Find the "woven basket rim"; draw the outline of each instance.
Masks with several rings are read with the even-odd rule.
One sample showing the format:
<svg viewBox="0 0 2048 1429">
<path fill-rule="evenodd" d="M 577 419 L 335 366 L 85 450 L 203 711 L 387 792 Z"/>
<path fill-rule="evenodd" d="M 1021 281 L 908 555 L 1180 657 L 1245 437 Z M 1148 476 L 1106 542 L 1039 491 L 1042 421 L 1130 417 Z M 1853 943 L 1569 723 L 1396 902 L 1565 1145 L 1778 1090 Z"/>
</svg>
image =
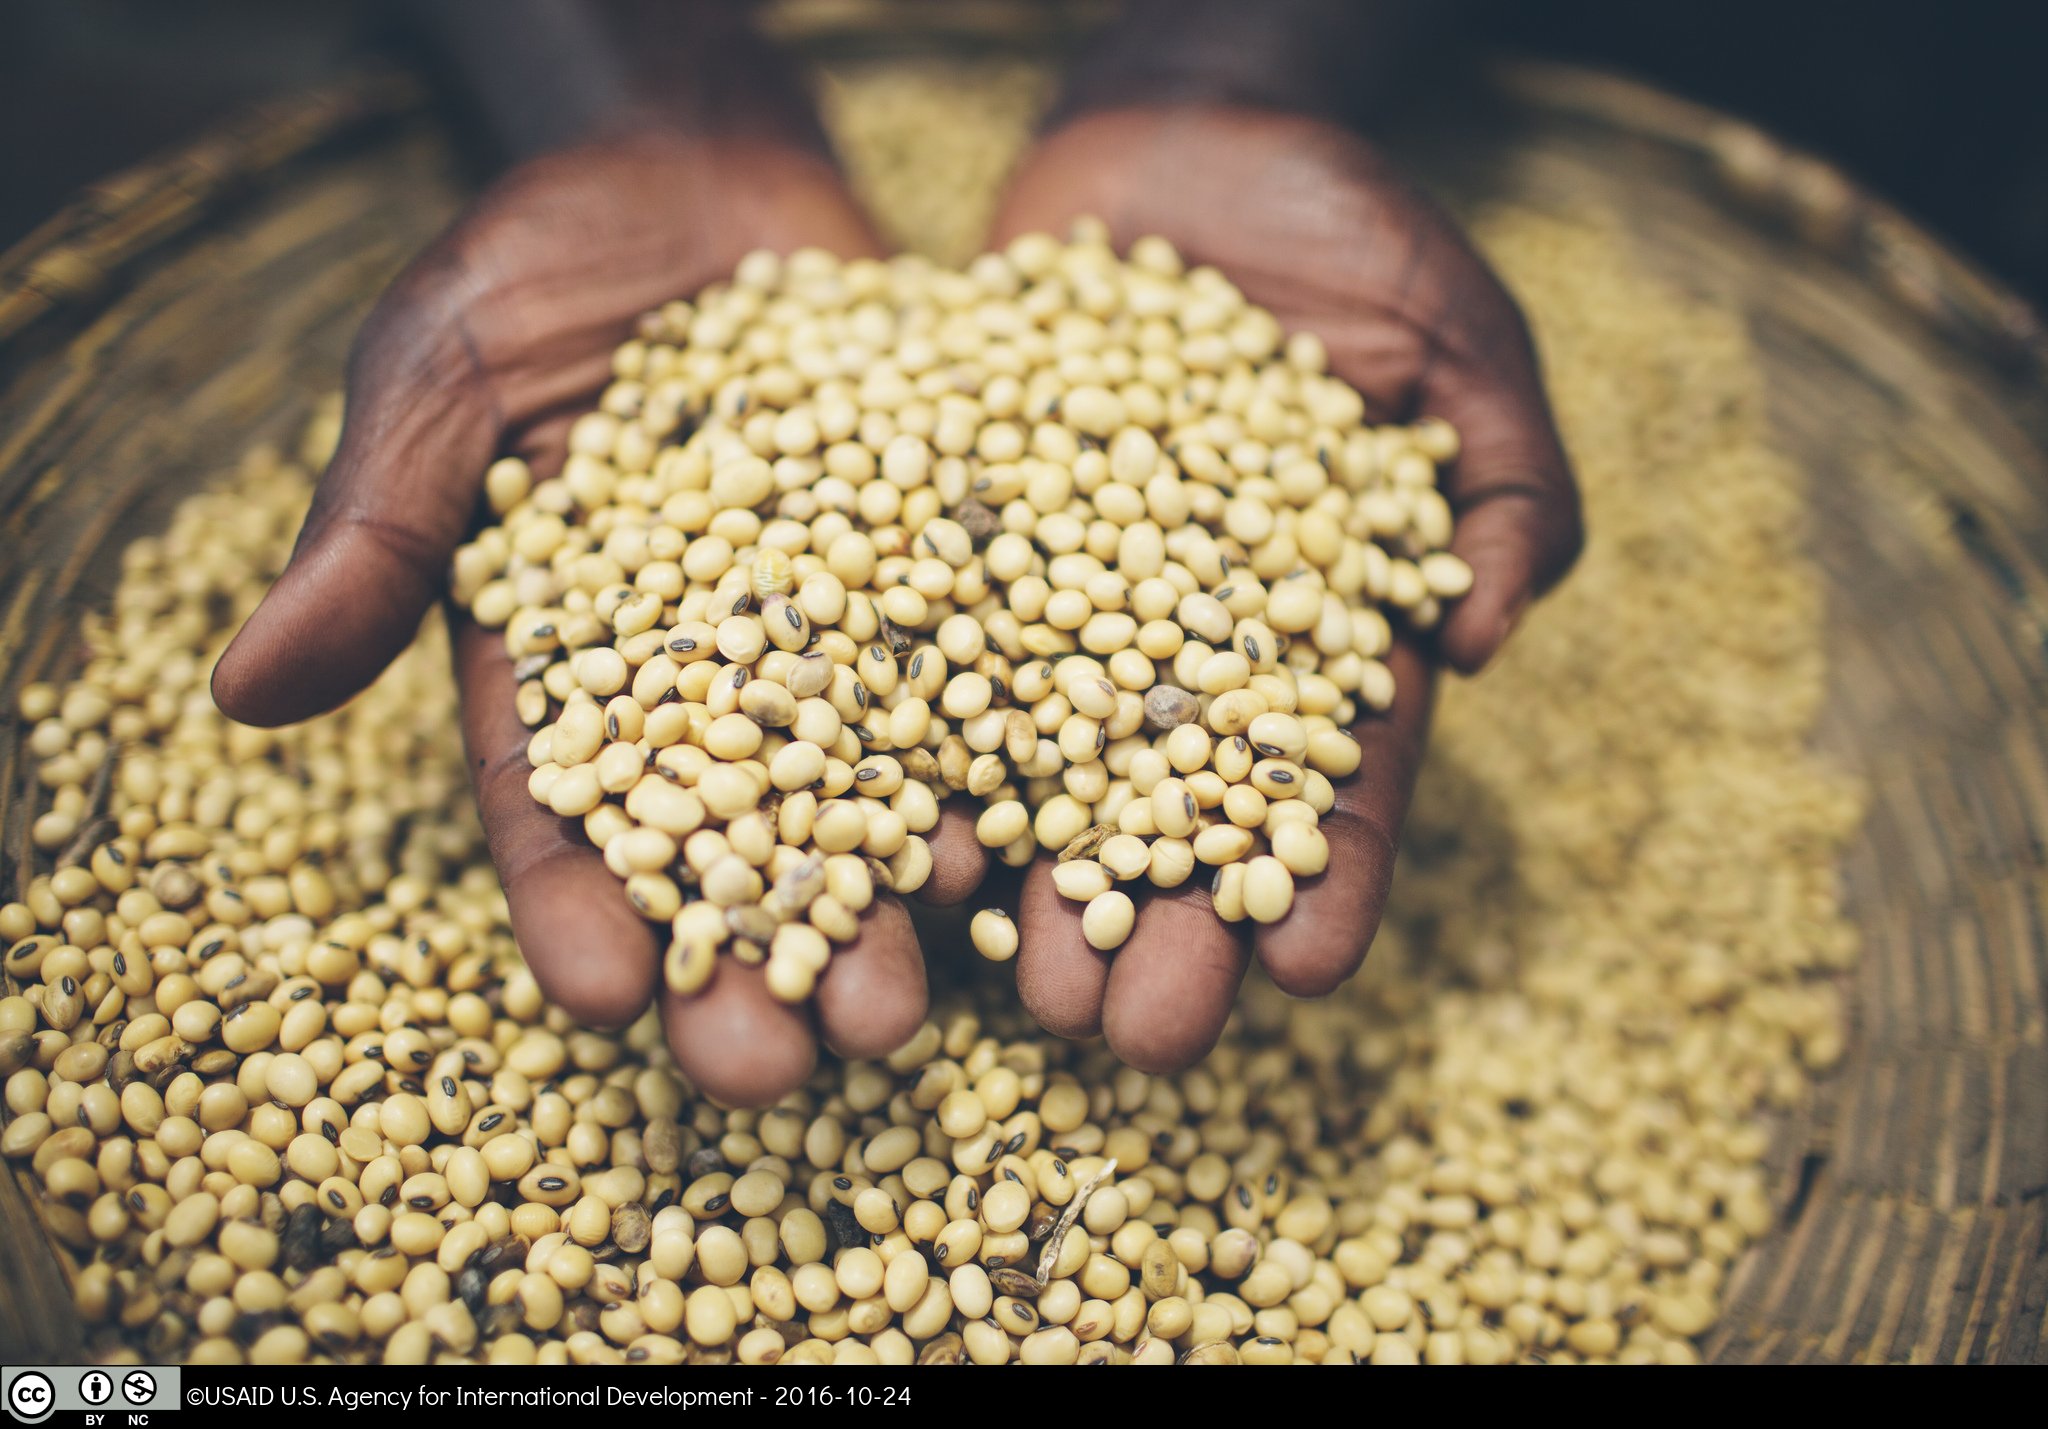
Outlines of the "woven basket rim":
<svg viewBox="0 0 2048 1429">
<path fill-rule="evenodd" d="M 1835 163 L 1809 150 L 1783 142 L 1752 121 L 1610 69 L 1515 55 L 1487 66 L 1491 86 L 1507 100 L 1549 115 L 1632 133 L 1698 160 L 1709 168 L 1723 191 L 1755 215 L 1790 225 L 1807 246 L 1856 267 L 1884 294 L 1938 331 L 2005 369 L 2019 368 L 2036 380 L 2048 375 L 2048 321 L 2022 293 Z"/>
<path fill-rule="evenodd" d="M 7 354 L 8 341 L 59 309 L 87 309 L 109 295 L 120 272 L 203 220 L 222 213 L 263 178 L 282 171 L 338 141 L 362 136 L 381 122 L 422 107 L 426 92 L 414 75 L 376 63 L 355 69 L 307 92 L 254 102 L 138 163 L 80 187 L 62 207 L 0 254 L 0 357 Z"/>
</svg>

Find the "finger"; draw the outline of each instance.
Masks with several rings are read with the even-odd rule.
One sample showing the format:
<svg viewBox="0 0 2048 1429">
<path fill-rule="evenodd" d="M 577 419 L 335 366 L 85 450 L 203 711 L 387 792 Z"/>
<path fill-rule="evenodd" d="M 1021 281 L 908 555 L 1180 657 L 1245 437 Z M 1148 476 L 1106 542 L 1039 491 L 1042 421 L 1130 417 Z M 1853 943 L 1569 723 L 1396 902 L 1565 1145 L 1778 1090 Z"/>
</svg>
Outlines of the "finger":
<svg viewBox="0 0 2048 1429">
<path fill-rule="evenodd" d="M 720 955 L 706 987 L 686 997 L 662 990 L 661 1009 L 666 1038 L 678 1066 L 705 1095 L 727 1107 L 757 1107 L 773 1103 L 800 1087 L 817 1064 L 817 1043 L 806 1009 L 777 1001 L 768 992 L 762 967 L 744 965 L 731 956 Z"/>
<path fill-rule="evenodd" d="M 917 1032 L 928 1011 L 928 996 L 923 958 L 906 908 L 894 895 L 880 894 L 862 917 L 859 934 L 854 941 L 834 951 L 814 992 L 816 1008 L 827 1045 L 839 1056 L 854 1059 L 881 1057 L 899 1048 Z"/>
<path fill-rule="evenodd" d="M 1504 644 L 1530 602 L 1565 575 L 1584 544 L 1579 495 L 1545 398 L 1533 351 L 1518 315 L 1504 295 L 1503 333 L 1492 345 L 1485 370 L 1460 357 L 1433 370 L 1422 397 L 1423 409 L 1448 421 L 1460 436 L 1460 452 L 1447 476 L 1446 491 L 1458 519 L 1450 548 L 1473 569 L 1473 587 L 1453 603 L 1439 633 L 1439 649 L 1447 663 L 1468 674 L 1483 668 Z"/>
<path fill-rule="evenodd" d="M 1433 696 L 1431 667 L 1416 646 L 1403 641 L 1387 658 L 1398 682 L 1395 705 L 1387 716 L 1366 721 L 1354 728 L 1363 753 L 1359 771 L 1337 785 L 1336 804 L 1319 822 L 1329 846 L 1329 864 L 1324 873 L 1298 880 L 1293 908 L 1283 920 L 1256 931 L 1256 950 L 1262 966 L 1279 989 L 1298 997 L 1324 997 L 1358 971 L 1378 929 L 1392 879 L 1399 840 L 1420 764 Z"/>
<path fill-rule="evenodd" d="M 1112 1052 L 1127 1065 L 1155 1075 L 1177 1072 L 1200 1060 L 1214 1047 L 1232 1008 L 1252 953 L 1242 925 L 1224 924 L 1214 912 L 1206 879 L 1174 889 L 1154 891 L 1139 899 L 1137 920 L 1131 939 L 1117 952 L 1110 970 L 1102 1012 L 1102 1028 Z"/>
<path fill-rule="evenodd" d="M 963 901 L 981 885 L 988 872 L 988 854 L 974 834 L 975 812 L 960 800 L 949 800 L 941 805 L 939 823 L 925 836 L 934 860 L 931 873 L 916 895 L 922 903 L 937 907 L 950 907 Z"/>
<path fill-rule="evenodd" d="M 1027 1009 L 1045 1030 L 1066 1038 L 1093 1037 L 1101 1032 L 1103 1003 L 1112 957 L 1089 946 L 1081 931 L 1082 904 L 1061 897 L 1051 882 L 1051 856 L 1041 856 L 1026 870 L 1019 898 L 1018 921 L 1020 944 L 1016 962 L 1018 992 Z"/>
<path fill-rule="evenodd" d="M 443 299 L 445 265 L 427 265 L 386 295 L 361 331 L 351 357 L 344 431 L 286 569 L 217 664 L 212 687 L 217 704 L 234 719 L 265 726 L 293 722 L 332 708 L 364 687 L 411 641 L 426 610 L 441 591 L 450 556 L 463 535 L 499 432 L 451 304 Z"/>
<path fill-rule="evenodd" d="M 528 789 L 527 730 L 516 720 L 510 663 L 496 637 L 457 616 L 456 648 L 465 737 L 486 835 L 508 900 L 513 932 L 523 957 L 547 997 L 584 1025 L 623 1026 L 648 1006 L 659 985 L 660 932 L 626 904 L 619 882 L 577 826 L 534 801 Z M 807 1016 L 772 999 L 758 970 L 721 957 L 711 985 L 689 998 L 663 997 L 663 1019 L 678 1066 L 709 1096 L 732 1106 L 770 1103 L 802 1083 L 815 1063 L 818 1047 Z"/>
<path fill-rule="evenodd" d="M 1574 561 L 1581 541 L 1575 509 L 1568 517 L 1557 509 L 1555 498 L 1528 492 L 1500 491 L 1460 514 L 1451 548 L 1473 571 L 1472 589 L 1452 603 L 1439 632 L 1439 647 L 1447 664 L 1469 675 L 1486 667 L 1512 634 L 1532 601 L 1556 582 Z"/>
<path fill-rule="evenodd" d="M 514 935 L 526 963 L 547 996 L 584 1024 L 612 1028 L 631 1021 L 650 1003 L 658 975 L 658 933 L 626 903 L 619 883 L 577 825 L 536 802 L 528 790 L 527 730 L 515 716 L 512 667 L 500 641 L 471 622 L 456 619 L 455 650 L 465 742 L 484 829 L 507 898 Z"/>
</svg>

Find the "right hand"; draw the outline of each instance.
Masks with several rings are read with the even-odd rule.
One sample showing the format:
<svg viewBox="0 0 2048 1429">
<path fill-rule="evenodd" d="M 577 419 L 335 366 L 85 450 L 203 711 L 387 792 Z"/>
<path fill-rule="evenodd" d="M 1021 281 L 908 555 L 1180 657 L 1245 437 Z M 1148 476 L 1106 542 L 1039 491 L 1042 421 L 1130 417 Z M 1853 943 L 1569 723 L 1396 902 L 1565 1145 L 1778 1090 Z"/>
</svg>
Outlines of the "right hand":
<svg viewBox="0 0 2048 1429">
<path fill-rule="evenodd" d="M 1083 213 L 1106 222 L 1119 249 L 1146 233 L 1168 237 L 1189 264 L 1213 265 L 1290 329 L 1318 334 L 1335 373 L 1356 388 L 1377 420 L 1440 416 L 1458 431 L 1463 449 L 1442 478 L 1459 520 L 1451 549 L 1471 564 L 1476 582 L 1426 643 L 1403 635 L 1388 658 L 1399 691 L 1392 709 L 1353 726 L 1364 759 L 1321 822 L 1332 851 L 1328 871 L 1303 881 L 1289 916 L 1270 926 L 1224 924 L 1213 915 L 1206 878 L 1145 898 L 1133 936 L 1111 959 L 1082 938 L 1078 907 L 1058 896 L 1045 858 L 1026 877 L 1020 899 L 1019 996 L 1043 1026 L 1065 1036 L 1103 1035 L 1122 1061 L 1152 1073 L 1174 1072 L 1207 1054 L 1220 1034 L 1254 956 L 1280 990 L 1301 997 L 1329 995 L 1362 965 L 1387 902 L 1402 829 L 1427 737 L 1434 660 L 1473 674 L 1494 657 L 1528 604 L 1570 568 L 1583 541 L 1579 498 L 1546 402 L 1531 337 L 1512 299 L 1459 232 L 1360 137 L 1314 117 L 1235 103 L 1187 101 L 1083 112 L 1046 138 L 1018 165 L 996 225 L 997 245 L 1026 231 L 1062 233 Z M 1228 11 L 1256 28 L 1264 11 Z"/>
<path fill-rule="evenodd" d="M 560 467 L 568 423 L 592 406 L 609 377 L 609 357 L 642 313 L 727 276 L 749 250 L 818 246 L 848 258 L 879 253 L 874 236 L 825 157 L 780 141 L 642 131 L 550 154 L 513 169 L 396 281 L 367 319 L 350 358 L 344 430 L 286 570 L 220 660 L 212 681 L 217 705 L 234 719 L 270 727 L 330 710 L 369 683 L 413 638 L 424 612 L 443 593 L 451 555 L 472 527 L 486 466 L 503 453 L 524 456 L 544 477 Z M 635 1018 L 658 992 L 661 930 L 640 919 L 582 831 L 536 803 L 528 792 L 527 730 L 514 715 L 514 682 L 502 639 L 451 611 L 469 767 L 520 950 L 546 994 L 582 1023 L 615 1027 Z M 869 912 L 860 938 L 837 952 L 811 1008 L 784 1006 L 768 996 L 759 972 L 725 958 L 707 990 L 686 1000 L 662 994 L 665 1030 L 680 1067 L 704 1091 L 726 1104 L 765 1104 L 796 1088 L 814 1066 L 819 1036 L 843 1056 L 880 1056 L 910 1036 L 927 1011 L 923 966 L 903 907 L 884 897 Z M 979 878 L 983 860 L 951 811 L 937 835 L 929 902 L 963 898 Z"/>
</svg>

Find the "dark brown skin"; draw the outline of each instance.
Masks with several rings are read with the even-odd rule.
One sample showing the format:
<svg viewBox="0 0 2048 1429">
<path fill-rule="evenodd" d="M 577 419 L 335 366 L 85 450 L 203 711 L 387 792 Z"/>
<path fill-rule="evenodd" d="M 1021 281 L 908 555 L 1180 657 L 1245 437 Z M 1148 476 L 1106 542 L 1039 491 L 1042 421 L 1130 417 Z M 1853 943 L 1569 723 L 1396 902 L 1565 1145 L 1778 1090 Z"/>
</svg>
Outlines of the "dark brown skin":
<svg viewBox="0 0 2048 1429">
<path fill-rule="evenodd" d="M 875 238 L 819 149 L 810 116 L 792 113 L 751 51 L 743 63 L 699 65 L 699 86 L 738 85 L 733 103 L 694 103 L 722 124 L 661 114 L 514 168 L 391 288 L 365 324 L 350 363 L 347 424 L 289 567 L 218 665 L 213 692 L 230 716 L 270 726 L 329 710 L 367 684 L 412 638 L 475 518 L 485 466 L 508 451 L 555 471 L 569 422 L 597 398 L 612 352 L 642 312 L 726 276 L 748 250 L 820 246 L 848 258 L 877 252 Z M 1120 241 L 1159 231 L 1194 261 L 1215 262 L 1288 323 L 1324 334 L 1338 369 L 1388 415 L 1439 412 L 1460 426 L 1469 452 L 1456 469 L 1460 551 L 1479 569 L 1479 584 L 1443 631 L 1441 655 L 1465 670 L 1485 663 L 1528 598 L 1567 566 L 1578 543 L 1577 506 L 1514 307 L 1445 223 L 1398 185 L 1364 146 L 1332 129 L 1247 110 L 1168 108 L 1080 117 L 1046 141 L 1017 177 L 1002 228 L 1059 230 L 1082 211 L 1108 218 Z M 836 954 L 809 1009 L 775 1003 L 754 971 L 724 959 L 706 992 L 685 1001 L 659 991 L 659 932 L 634 914 L 582 833 L 533 802 L 503 642 L 451 611 L 465 737 L 483 819 L 522 952 L 548 996 L 588 1025 L 621 1026 L 658 995 L 677 1063 L 705 1092 L 728 1105 L 766 1105 L 802 1083 L 823 1044 L 845 1057 L 875 1057 L 902 1043 L 927 1014 L 924 965 L 903 904 L 879 897 L 856 943 Z M 1126 1062 L 1156 1072 L 1187 1066 L 1213 1046 L 1254 949 L 1191 889 L 1142 901 L 1135 937 L 1110 961 L 1079 939 L 1079 908 L 1056 898 L 1042 867 L 1025 879 L 1019 990 L 1045 1027 L 1066 1036 L 1104 1034 Z M 1431 655 L 1410 644 L 1392 657 L 1403 694 L 1392 715 L 1360 726 L 1367 762 L 1326 821 L 1333 871 L 1302 891 L 1291 919 L 1261 934 L 1255 950 L 1281 987 L 1303 996 L 1327 992 L 1357 968 L 1379 916 L 1427 722 Z M 921 900 L 956 904 L 978 889 L 989 867 L 968 811 L 949 803 L 931 839 L 935 868 Z M 735 55 L 744 44 L 683 35 L 676 53 Z M 601 95 L 578 112 L 605 114 Z"/>
<path fill-rule="evenodd" d="M 1459 522 L 1453 549 L 1474 567 L 1475 583 L 1426 646 L 1405 636 L 1390 659 L 1399 691 L 1393 711 L 1355 726 L 1364 754 L 1360 773 L 1339 785 L 1336 807 L 1321 822 L 1332 849 L 1328 872 L 1301 882 L 1291 915 L 1269 928 L 1215 919 L 1205 883 L 1143 900 L 1133 937 L 1112 956 L 1093 951 L 1080 936 L 1080 906 L 1057 897 L 1044 859 L 1027 874 L 1021 898 L 1018 990 L 1040 1024 L 1064 1036 L 1103 1034 L 1122 1061 L 1159 1073 L 1187 1067 L 1213 1047 L 1253 956 L 1279 988 L 1298 997 L 1326 996 L 1361 966 L 1382 915 L 1429 722 L 1434 660 L 1474 673 L 1495 655 L 1532 599 L 1567 570 L 1582 544 L 1578 498 L 1547 407 L 1527 330 L 1511 299 L 1450 223 L 1403 182 L 1363 139 L 1318 119 L 1224 102 L 1167 101 L 1079 114 L 1046 138 L 1015 175 L 993 241 L 1033 230 L 1063 234 L 1077 215 L 1103 218 L 1119 248 L 1147 233 L 1171 239 L 1189 264 L 1213 264 L 1288 328 L 1322 336 L 1334 371 L 1360 390 L 1377 420 L 1441 416 L 1458 428 L 1464 447 L 1446 482 Z"/>
<path fill-rule="evenodd" d="M 504 451 L 527 456 L 543 474 L 559 467 L 567 422 L 593 403 L 608 375 L 610 354 L 642 312 L 727 275 L 748 250 L 819 245 L 848 256 L 877 252 L 874 238 L 827 161 L 805 148 L 765 139 L 689 139 L 649 129 L 541 158 L 511 172 L 395 284 L 365 323 L 350 364 L 346 429 L 289 567 L 218 665 L 213 692 L 224 711 L 251 724 L 279 724 L 330 709 L 369 682 L 411 639 L 425 610 L 441 595 L 452 550 L 471 528 L 485 466 Z M 465 735 L 480 808 L 522 951 L 546 993 L 583 1022 L 612 1027 L 633 1019 L 658 992 L 657 931 L 633 913 L 582 832 L 534 803 L 527 791 L 526 730 L 514 717 L 512 670 L 501 639 L 455 614 L 453 624 Z M 754 971 L 726 961 L 703 996 L 662 1000 L 669 1037 L 681 1067 L 709 1094 L 736 1105 L 772 1101 L 800 1082 L 815 1062 L 819 1037 L 845 1056 L 876 1056 L 914 1032 L 926 1009 L 922 965 L 902 906 L 884 898 L 820 985 L 815 1012 L 774 1002 Z M 965 895 L 959 879 L 938 878 L 933 897 Z"/>
<path fill-rule="evenodd" d="M 484 469 L 502 453 L 524 456 L 543 477 L 559 469 L 567 430 L 608 381 L 611 353 L 645 312 L 727 276 L 748 251 L 816 246 L 849 258 L 879 254 L 877 241 L 828 157 L 815 116 L 784 59 L 750 30 L 744 0 L 590 0 L 419 0 L 414 14 L 469 93 L 500 153 L 518 162 L 392 285 L 363 325 L 350 360 L 345 428 L 288 568 L 218 664 L 212 689 L 231 717 L 267 726 L 310 717 L 354 695 L 408 644 L 444 585 L 453 550 L 477 522 Z M 837 954 L 810 1007 L 792 1008 L 770 998 L 758 972 L 726 959 L 702 994 L 678 1000 L 660 989 L 660 930 L 637 917 L 582 832 L 534 802 L 504 643 L 450 609 L 464 733 L 481 815 L 523 957 L 550 998 L 588 1026 L 623 1026 L 658 996 L 677 1064 L 709 1095 L 732 1106 L 770 1104 L 803 1082 L 824 1043 L 845 1057 L 873 1057 L 899 1046 L 925 1018 L 924 967 L 903 905 L 885 895 L 865 914 L 860 938 Z M 969 820 L 949 808 L 934 843 L 935 873 L 920 895 L 931 903 L 964 899 L 982 875 Z"/>
</svg>

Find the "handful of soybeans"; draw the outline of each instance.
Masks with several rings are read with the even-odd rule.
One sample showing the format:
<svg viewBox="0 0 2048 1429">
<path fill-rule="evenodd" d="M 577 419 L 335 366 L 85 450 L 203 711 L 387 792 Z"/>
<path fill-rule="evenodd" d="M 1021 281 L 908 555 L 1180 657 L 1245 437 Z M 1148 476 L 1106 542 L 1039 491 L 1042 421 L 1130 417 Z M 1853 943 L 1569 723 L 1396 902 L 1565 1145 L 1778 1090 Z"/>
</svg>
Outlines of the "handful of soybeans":
<svg viewBox="0 0 2048 1429">
<path fill-rule="evenodd" d="M 820 250 L 749 254 L 730 281 L 652 313 L 618 353 L 598 408 L 575 423 L 561 473 L 540 482 L 515 458 L 495 464 L 485 486 L 498 521 L 456 552 L 453 588 L 482 624 L 506 631 L 538 802 L 581 823 L 644 916 L 673 925 L 665 978 L 679 994 L 703 987 L 721 951 L 764 968 L 775 996 L 802 1001 L 879 887 L 906 894 L 926 881 L 940 797 L 962 791 L 981 801 L 977 837 L 1010 866 L 1053 851 L 1058 891 L 1085 904 L 1084 935 L 1103 951 L 1123 943 L 1136 915 L 1126 884 L 1172 888 L 1209 869 L 1221 917 L 1275 923 L 1329 856 L 1318 821 L 1361 758 L 1347 725 L 1391 704 L 1393 619 L 1428 628 L 1470 584 L 1436 468 L 1457 454 L 1457 434 L 1441 421 L 1375 428 L 1312 334 L 1289 334 L 1212 268 L 1188 268 L 1164 239 L 1142 238 L 1121 258 L 1086 220 L 1067 242 L 1031 234 L 954 272 L 915 258 L 844 263 Z M 984 917 L 974 939 L 988 957 L 1014 953 L 1014 929 Z"/>
</svg>

